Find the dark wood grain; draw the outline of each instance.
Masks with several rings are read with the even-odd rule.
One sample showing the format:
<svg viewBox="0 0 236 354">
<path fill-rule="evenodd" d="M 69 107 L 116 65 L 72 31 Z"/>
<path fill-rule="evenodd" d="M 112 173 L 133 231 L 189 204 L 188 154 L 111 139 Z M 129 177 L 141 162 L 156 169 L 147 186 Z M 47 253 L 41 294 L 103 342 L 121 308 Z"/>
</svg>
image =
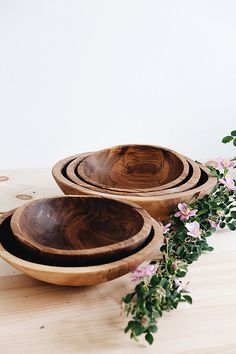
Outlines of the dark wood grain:
<svg viewBox="0 0 236 354">
<path fill-rule="evenodd" d="M 137 206 L 107 198 L 90 196 L 68 196 L 66 197 L 56 197 L 39 199 L 25 205 L 17 209 L 12 218 L 11 225 L 15 237 L 25 246 L 31 249 L 35 254 L 40 253 L 40 256 L 45 258 L 50 257 L 50 262 L 54 261 L 58 264 L 62 265 L 88 265 L 99 264 L 100 262 L 116 260 L 126 256 L 137 249 L 146 239 L 150 233 L 152 224 L 152 220 L 148 213 Z"/>
<path fill-rule="evenodd" d="M 132 202 L 138 204 L 150 214 L 155 220 L 167 221 L 175 211 L 179 202 L 191 203 L 196 198 L 200 198 L 210 193 L 216 184 L 217 180 L 210 174 L 208 169 L 204 166 L 200 164 L 201 176 L 196 186 L 192 189 L 178 193 L 162 195 L 141 197 L 128 194 L 125 193 L 121 195 L 109 194 L 109 197 L 119 200 Z M 78 185 L 69 180 L 66 174 L 66 169 L 69 163 L 79 155 L 75 155 L 59 161 L 53 168 L 52 171 L 53 176 L 59 187 L 60 187 L 64 194 L 79 195 L 81 194 L 86 195 L 95 195 L 107 197 L 106 189 L 102 192 L 93 191 L 83 186 Z"/>
<path fill-rule="evenodd" d="M 73 182 L 88 189 L 102 193 L 105 191 L 107 194 L 122 195 L 126 194 L 130 194 L 134 196 L 156 196 L 177 193 L 188 190 L 196 186 L 200 178 L 201 173 L 199 164 L 188 158 L 183 156 L 184 159 L 188 162 L 189 166 L 189 171 L 185 179 L 175 186 L 167 189 L 162 190 L 158 190 L 152 191 L 148 190 L 145 192 L 139 192 L 131 190 L 127 190 L 126 192 L 118 190 L 114 190 L 100 187 L 89 184 L 80 177 L 77 172 L 77 166 L 93 153 L 88 153 L 86 154 L 80 154 L 67 165 L 66 170 L 66 174 L 68 178 Z"/>
<path fill-rule="evenodd" d="M 154 220 L 152 220 L 152 226 L 150 234 L 146 240 L 134 254 L 116 261 L 106 263 L 93 266 L 68 266 L 66 267 L 51 265 L 41 259 L 39 254 L 37 257 L 32 253 L 21 246 L 14 236 L 10 227 L 12 214 L 7 212 L 0 220 L 0 256 L 7 262 L 31 277 L 50 283 L 59 285 L 82 286 L 92 285 L 112 280 L 121 276 L 136 268 L 141 263 L 149 258 L 155 251 L 155 259 L 159 258 L 161 255 L 160 248 L 163 242 L 162 227 Z"/>
<path fill-rule="evenodd" d="M 77 172 L 79 176 L 88 183 L 92 185 L 107 189 L 124 192 L 130 191 L 137 192 L 155 191 L 170 188 L 179 183 L 187 176 L 189 169 L 188 163 L 182 156 L 171 150 L 157 146 L 145 145 L 121 145 L 92 153 L 81 162 L 78 166 Z"/>
</svg>

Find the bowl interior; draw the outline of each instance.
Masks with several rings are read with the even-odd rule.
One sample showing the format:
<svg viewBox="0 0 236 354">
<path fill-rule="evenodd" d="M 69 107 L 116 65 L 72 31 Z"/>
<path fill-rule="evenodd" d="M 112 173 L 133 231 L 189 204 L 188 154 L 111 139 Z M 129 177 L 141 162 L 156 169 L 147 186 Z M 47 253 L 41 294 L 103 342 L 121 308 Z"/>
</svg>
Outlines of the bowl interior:
<svg viewBox="0 0 236 354">
<path fill-rule="evenodd" d="M 24 247 L 18 242 L 13 233 L 11 229 L 11 222 L 12 214 L 4 219 L 0 226 L 0 242 L 4 249 L 13 255 L 21 259 L 32 263 L 52 266 L 55 267 L 60 267 L 75 268 L 79 265 L 67 262 L 62 264 L 59 259 L 57 261 L 55 258 L 51 259 L 50 257 L 42 257 L 39 253 L 35 253 Z M 152 226 L 150 233 L 146 239 L 139 247 L 129 254 L 129 256 L 138 252 L 146 247 L 153 239 L 155 235 L 154 227 Z M 93 266 L 105 264 L 112 263 L 117 261 L 117 259 L 109 260 L 111 259 L 104 259 L 104 262 L 94 263 Z M 159 244 L 162 240 L 159 228 L 156 228 L 156 233 L 158 239 L 160 239 Z M 79 266 L 85 267 L 89 267 L 90 264 L 82 263 Z M 124 257 L 121 258 L 124 259 Z"/>
<path fill-rule="evenodd" d="M 184 169 L 184 165 L 181 159 L 174 152 L 158 147 L 146 145 L 125 145 L 107 149 L 94 153 L 93 153 L 84 159 L 78 167 L 78 173 L 80 177 L 89 183 L 98 186 L 106 188 L 131 189 L 138 189 L 155 188 L 170 183 L 179 177 L 182 173 Z"/>
<path fill-rule="evenodd" d="M 134 208 L 127 204 L 115 200 L 99 197 L 62 197 L 37 200 L 25 206 L 18 219 L 18 226 L 24 238 L 23 242 L 35 245 L 39 245 L 61 250 L 87 250 L 93 248 L 102 247 L 126 240 L 137 234 L 143 227 L 144 221 L 140 213 Z"/>
<path fill-rule="evenodd" d="M 194 169 L 193 168 L 192 161 L 187 159 L 188 164 L 189 168 L 189 171 L 186 177 L 172 188 L 168 190 L 164 190 L 155 192 L 137 193 L 131 191 L 129 192 L 121 192 L 104 189 L 100 187 L 90 185 L 83 181 L 75 169 L 75 177 L 78 178 L 78 181 L 81 181 L 84 188 L 94 190 L 103 193 L 118 195 L 130 195 L 147 197 L 152 196 L 158 196 L 176 193 L 179 193 L 180 191 L 179 187 L 184 187 L 189 181 L 193 176 Z M 181 192 L 187 190 L 191 190 L 200 186 L 207 182 L 208 178 L 207 174 L 201 167 L 199 164 L 199 173 L 195 170 L 197 177 L 195 182 L 192 187 L 186 189 L 182 188 Z M 70 178 L 67 173 L 67 169 L 69 165 L 73 162 L 73 159 L 68 158 L 68 160 L 62 168 L 60 172 L 62 176 L 66 179 L 71 183 L 73 183 L 76 188 L 77 183 Z M 83 157 L 82 160 L 83 162 Z"/>
</svg>

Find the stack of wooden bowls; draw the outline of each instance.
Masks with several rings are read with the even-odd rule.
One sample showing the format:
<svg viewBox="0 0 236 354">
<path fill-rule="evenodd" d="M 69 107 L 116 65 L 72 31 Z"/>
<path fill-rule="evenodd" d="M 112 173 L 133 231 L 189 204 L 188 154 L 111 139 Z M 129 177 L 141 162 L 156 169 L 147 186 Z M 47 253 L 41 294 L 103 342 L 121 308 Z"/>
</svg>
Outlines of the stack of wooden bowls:
<svg viewBox="0 0 236 354">
<path fill-rule="evenodd" d="M 5 215 L 0 221 L 0 256 L 12 265 L 34 278 L 51 283 L 63 285 L 91 285 L 110 280 L 125 274 L 134 269 L 154 252 L 158 252 L 162 243 L 162 226 L 156 221 L 144 210 L 139 206 L 133 204 L 99 196 L 61 196 L 35 200 Z"/>
<path fill-rule="evenodd" d="M 121 145 L 96 152 L 92 152 L 80 154 L 66 158 L 60 161 L 53 167 L 52 171 L 54 178 L 61 189 L 65 194 L 76 195 L 93 195 L 107 197 L 122 201 L 131 202 L 137 204 L 146 210 L 155 220 L 167 221 L 176 210 L 177 204 L 181 202 L 191 203 L 195 198 L 200 198 L 211 192 L 216 183 L 216 178 L 209 174 L 208 169 L 202 165 L 172 150 L 160 146 L 144 145 Z"/>
</svg>

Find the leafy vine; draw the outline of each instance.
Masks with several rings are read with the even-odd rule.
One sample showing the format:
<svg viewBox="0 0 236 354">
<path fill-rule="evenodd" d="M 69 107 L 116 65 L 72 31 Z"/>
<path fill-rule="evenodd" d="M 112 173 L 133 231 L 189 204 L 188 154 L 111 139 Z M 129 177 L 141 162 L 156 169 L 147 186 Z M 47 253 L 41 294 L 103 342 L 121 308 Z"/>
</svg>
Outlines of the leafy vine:
<svg viewBox="0 0 236 354">
<path fill-rule="evenodd" d="M 129 332 L 131 339 L 138 340 L 139 336 L 144 335 L 146 341 L 151 345 L 154 339 L 153 335 L 158 329 L 158 319 L 162 316 L 164 312 L 176 309 L 181 302 L 187 302 L 192 304 L 192 299 L 187 288 L 187 283 L 185 286 L 181 279 L 185 276 L 191 263 L 197 260 L 202 253 L 208 251 L 212 251 L 213 247 L 209 246 L 207 238 L 215 232 L 217 228 L 223 228 L 227 227 L 231 230 L 236 230 L 236 212 L 235 208 L 236 192 L 236 182 L 231 175 L 232 171 L 236 166 L 236 158 L 229 160 L 219 158 L 217 162 L 217 167 L 207 166 L 212 174 L 217 177 L 217 183 L 210 195 L 194 200 L 191 204 L 179 203 L 176 212 L 171 218 L 170 223 L 163 225 L 164 243 L 161 248 L 162 256 L 158 264 L 153 261 L 146 266 L 139 266 L 132 274 L 132 281 L 137 283 L 133 292 L 126 295 L 122 300 L 126 315 L 131 317 L 125 329 L 125 333 Z M 222 139 L 223 144 L 231 142 L 236 146 L 236 129 Z"/>
</svg>

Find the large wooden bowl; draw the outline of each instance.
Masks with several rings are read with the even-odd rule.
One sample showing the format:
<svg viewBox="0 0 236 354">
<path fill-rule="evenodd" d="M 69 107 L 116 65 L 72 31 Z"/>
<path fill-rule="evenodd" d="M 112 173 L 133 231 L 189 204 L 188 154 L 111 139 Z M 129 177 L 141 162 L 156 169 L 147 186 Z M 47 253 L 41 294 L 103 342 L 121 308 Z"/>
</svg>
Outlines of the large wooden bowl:
<svg viewBox="0 0 236 354">
<path fill-rule="evenodd" d="M 110 197 L 120 200 L 132 202 L 139 205 L 143 208 L 156 220 L 167 221 L 176 210 L 179 202 L 184 202 L 189 203 L 198 198 L 200 198 L 210 193 L 216 184 L 217 180 L 215 177 L 210 174 L 208 169 L 202 165 L 200 165 L 201 172 L 201 176 L 197 185 L 192 189 L 183 192 L 158 196 L 133 196 L 129 194 L 117 195 L 113 194 L 109 194 Z M 100 195 L 105 197 L 108 195 L 105 190 L 102 192 L 93 191 L 83 186 L 80 186 L 67 179 L 66 170 L 68 165 L 76 156 L 69 157 L 60 161 L 53 167 L 52 172 L 54 178 L 58 185 L 65 194 L 80 195 L 78 194 Z"/>
<path fill-rule="evenodd" d="M 136 251 L 145 241 L 150 233 L 152 225 L 152 220 L 148 213 L 140 207 L 132 204 L 98 196 L 90 196 L 63 196 L 38 199 L 24 205 L 16 210 L 11 221 L 11 227 L 15 236 L 20 243 L 45 260 L 50 260 L 50 264 L 61 265 L 93 265 L 103 263 L 120 259 Z"/>
<path fill-rule="evenodd" d="M 178 184 L 186 178 L 190 167 L 184 157 L 171 150 L 162 147 L 149 145 L 122 145 L 92 153 L 83 160 L 78 166 L 77 172 L 80 177 L 89 184 L 106 189 L 123 192 L 140 192 L 155 191 L 170 188 Z"/>
<path fill-rule="evenodd" d="M 106 188 L 99 187 L 89 184 L 80 177 L 76 171 L 78 167 L 86 158 L 93 153 L 84 153 L 77 155 L 77 158 L 73 159 L 68 165 L 66 169 L 66 174 L 69 180 L 79 185 L 97 192 L 103 193 L 105 189 L 105 193 L 117 195 L 131 194 L 134 196 L 153 196 L 171 194 L 188 190 L 196 186 L 200 178 L 201 172 L 199 164 L 188 158 L 180 156 L 188 162 L 189 166 L 189 171 L 185 179 L 178 184 L 174 187 L 163 190 L 152 191 L 140 192 L 129 190 L 126 192 L 122 192 L 117 190 L 113 190 Z"/>
<path fill-rule="evenodd" d="M 11 215 L 13 214 L 10 213 L 1 218 L 0 233 L 0 256 L 7 262 L 24 273 L 32 277 L 42 281 L 58 285 L 81 286 L 88 286 L 112 280 L 121 276 L 133 270 L 144 261 L 150 259 L 152 253 L 155 254 L 155 258 L 159 258 L 161 254 L 160 249 L 163 240 L 162 233 L 162 228 L 158 223 L 153 220 L 153 225 L 150 236 L 140 250 L 134 254 L 117 261 L 96 266 L 78 267 L 64 267 L 50 266 L 38 263 L 36 263 L 37 260 L 28 253 L 19 248 L 19 245 L 14 236 L 10 227 Z"/>
</svg>

